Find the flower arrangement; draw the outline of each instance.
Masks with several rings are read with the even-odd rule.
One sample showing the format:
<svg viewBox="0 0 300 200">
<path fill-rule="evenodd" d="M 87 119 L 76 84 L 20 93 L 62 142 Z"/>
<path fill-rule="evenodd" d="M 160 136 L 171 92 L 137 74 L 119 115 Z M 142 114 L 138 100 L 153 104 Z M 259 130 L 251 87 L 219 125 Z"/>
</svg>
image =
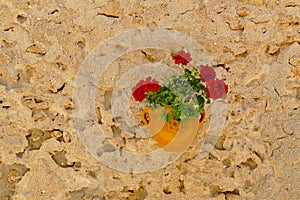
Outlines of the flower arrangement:
<svg viewBox="0 0 300 200">
<path fill-rule="evenodd" d="M 179 122 L 184 122 L 196 117 L 199 117 L 201 112 L 203 112 L 205 104 L 209 104 L 212 98 L 214 100 L 224 97 L 228 91 L 228 85 L 222 80 L 216 78 L 216 74 L 212 66 L 205 65 L 201 65 L 198 67 L 188 65 L 192 60 L 191 54 L 183 50 L 171 56 L 175 63 L 183 70 L 183 74 L 176 76 L 172 76 L 171 80 L 166 84 L 160 85 L 158 81 L 149 76 L 144 80 L 139 81 L 133 89 L 133 93 L 132 94 L 137 102 L 145 101 L 154 109 L 163 105 L 162 117 L 167 121 L 174 119 Z"/>
</svg>

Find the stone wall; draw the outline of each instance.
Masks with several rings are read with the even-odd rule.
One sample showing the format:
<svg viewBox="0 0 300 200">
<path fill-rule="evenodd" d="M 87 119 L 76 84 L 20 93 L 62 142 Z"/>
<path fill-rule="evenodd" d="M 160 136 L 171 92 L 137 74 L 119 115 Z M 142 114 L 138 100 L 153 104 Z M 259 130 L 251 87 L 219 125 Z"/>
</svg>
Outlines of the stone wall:
<svg viewBox="0 0 300 200">
<path fill-rule="evenodd" d="M 163 1 L 153 0 L 136 1 L 132 0 L 45 0 L 41 1 L 35 0 L 20 1 L 14 0 L 1 0 L 0 5 L 1 22 L 0 29 L 0 120 L 0 199 L 46 199 L 150 199 L 232 200 L 239 199 L 262 199 L 295 200 L 300 198 L 300 142 L 299 138 L 300 122 L 300 3 L 295 0 L 230 0 L 226 1 L 172 0 Z M 85 58 L 100 44 L 115 35 L 131 30 L 145 27 L 150 28 L 162 28 L 183 33 L 201 45 L 212 59 L 220 75 L 228 84 L 230 89 L 226 101 L 226 120 L 220 136 L 212 151 L 201 159 L 198 155 L 198 147 L 203 137 L 199 136 L 193 144 L 180 158 L 169 165 L 153 172 L 141 173 L 129 173 L 115 170 L 99 162 L 88 150 L 74 127 L 73 111 L 78 105 L 74 105 L 72 96 L 77 74 Z M 114 61 L 105 73 L 96 96 L 101 100 L 98 107 L 98 119 L 106 125 L 108 138 L 119 147 L 106 146 L 106 151 L 116 148 L 138 149 L 142 153 L 157 147 L 122 134 L 108 112 L 110 105 L 110 97 L 115 83 L 131 66 L 149 63 L 161 62 L 168 63 L 168 52 L 146 48 L 141 50 L 130 52 Z M 204 133 L 208 130 L 209 114 L 200 132 Z"/>
</svg>

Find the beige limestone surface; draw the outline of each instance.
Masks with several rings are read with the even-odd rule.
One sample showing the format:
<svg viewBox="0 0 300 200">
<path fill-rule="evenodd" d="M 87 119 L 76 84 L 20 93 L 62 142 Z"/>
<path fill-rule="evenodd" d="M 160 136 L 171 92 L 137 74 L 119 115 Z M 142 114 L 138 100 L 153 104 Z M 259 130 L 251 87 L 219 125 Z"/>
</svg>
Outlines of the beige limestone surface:
<svg viewBox="0 0 300 200">
<path fill-rule="evenodd" d="M 69 199 L 112 200 L 126 199 L 217 200 L 300 200 L 300 24 L 300 2 L 296 0 L 168 0 L 164 1 L 154 0 L 1 0 L 0 5 L 0 161 L 0 199 L 31 200 Z M 113 169 L 99 161 L 88 149 L 74 126 L 74 110 L 81 106 L 73 102 L 73 91 L 77 75 L 84 61 L 94 48 L 111 37 L 138 28 L 161 28 L 171 31 L 177 31 L 191 38 L 197 43 L 202 45 L 205 51 L 209 55 L 219 74 L 229 85 L 229 92 L 225 101 L 227 106 L 222 132 L 212 150 L 203 157 L 199 157 L 199 147 L 209 127 L 211 111 L 208 106 L 207 116 L 199 136 L 190 147 L 179 158 L 163 168 L 151 172 L 137 173 Z M 102 126 L 107 137 L 106 142 L 102 150 L 108 152 L 123 150 L 141 153 L 146 153 L 158 148 L 156 143 L 151 140 L 139 140 L 124 134 L 110 114 L 112 92 L 117 81 L 129 70 L 135 66 L 159 62 L 167 64 L 172 62 L 168 50 L 145 48 L 123 54 L 112 62 L 97 85 L 96 101 L 92 102 L 97 113 L 98 123 Z M 130 112 L 139 112 L 131 108 Z"/>
</svg>

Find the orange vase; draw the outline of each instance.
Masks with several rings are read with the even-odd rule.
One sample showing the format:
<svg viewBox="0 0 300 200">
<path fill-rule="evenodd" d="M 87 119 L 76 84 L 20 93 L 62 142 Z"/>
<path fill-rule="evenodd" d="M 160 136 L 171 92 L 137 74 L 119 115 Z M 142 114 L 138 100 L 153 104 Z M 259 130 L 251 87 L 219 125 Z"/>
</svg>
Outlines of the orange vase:
<svg viewBox="0 0 300 200">
<path fill-rule="evenodd" d="M 161 118 L 161 114 L 163 107 L 157 108 L 159 109 L 152 110 L 147 106 L 143 111 L 141 115 L 143 121 L 149 129 L 153 137 L 156 141 L 160 147 L 167 151 L 174 152 L 182 152 L 186 150 L 191 144 L 195 138 L 199 131 L 204 120 L 205 116 L 205 112 L 200 113 L 201 117 L 199 120 L 198 118 L 190 119 L 189 121 L 182 123 L 179 122 L 174 119 L 172 119 L 168 122 Z M 164 106 L 169 114 L 172 109 L 168 106 Z"/>
</svg>

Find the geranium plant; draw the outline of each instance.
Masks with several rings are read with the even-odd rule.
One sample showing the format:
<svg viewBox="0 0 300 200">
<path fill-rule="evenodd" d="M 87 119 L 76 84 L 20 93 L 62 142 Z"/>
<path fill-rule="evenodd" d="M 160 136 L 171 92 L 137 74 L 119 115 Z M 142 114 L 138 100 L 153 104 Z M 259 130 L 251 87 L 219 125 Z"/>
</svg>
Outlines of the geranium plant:
<svg viewBox="0 0 300 200">
<path fill-rule="evenodd" d="M 216 78 L 216 74 L 212 66 L 202 65 L 197 67 L 193 66 L 189 66 L 189 64 L 192 60 L 190 53 L 183 50 L 172 56 L 172 58 L 177 65 L 183 70 L 183 74 L 177 76 L 173 76 L 169 82 L 161 86 L 158 81 L 151 77 L 149 77 L 144 80 L 139 81 L 133 89 L 133 93 L 132 94 L 137 102 L 145 101 L 154 109 L 160 106 L 166 107 L 164 108 L 161 116 L 167 121 L 173 118 L 175 120 L 183 122 L 196 117 L 199 117 L 200 113 L 204 111 L 204 106 L 212 101 L 211 99 L 215 100 L 224 97 L 228 91 L 228 85 L 222 80 Z M 167 106 L 171 109 L 166 109 Z"/>
</svg>

